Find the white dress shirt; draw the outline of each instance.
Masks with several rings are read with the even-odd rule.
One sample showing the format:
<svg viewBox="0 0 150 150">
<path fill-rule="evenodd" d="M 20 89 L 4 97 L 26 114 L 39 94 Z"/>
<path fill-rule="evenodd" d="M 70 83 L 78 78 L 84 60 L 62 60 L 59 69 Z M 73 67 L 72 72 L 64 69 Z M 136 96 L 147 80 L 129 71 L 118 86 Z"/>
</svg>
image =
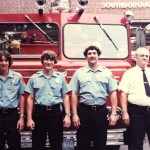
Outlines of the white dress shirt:
<svg viewBox="0 0 150 150">
<path fill-rule="evenodd" d="M 147 96 L 145 92 L 145 89 L 143 79 L 143 73 L 141 68 L 137 66 L 134 67 L 129 69 L 124 73 L 124 74 L 120 83 L 118 87 L 118 89 L 122 91 L 128 95 L 128 100 L 130 103 L 142 106 L 150 106 L 150 97 Z M 146 67 L 148 68 L 145 68 L 145 73 L 147 77 L 149 84 L 150 82 L 150 68 Z"/>
</svg>

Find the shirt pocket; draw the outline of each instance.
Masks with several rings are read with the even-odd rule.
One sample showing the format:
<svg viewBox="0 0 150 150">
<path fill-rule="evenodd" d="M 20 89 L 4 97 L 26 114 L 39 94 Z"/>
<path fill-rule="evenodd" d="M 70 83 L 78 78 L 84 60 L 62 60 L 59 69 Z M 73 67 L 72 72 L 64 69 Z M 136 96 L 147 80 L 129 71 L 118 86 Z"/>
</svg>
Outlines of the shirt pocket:
<svg viewBox="0 0 150 150">
<path fill-rule="evenodd" d="M 80 91 L 84 92 L 82 91 L 89 91 L 92 87 L 93 89 L 92 84 L 93 83 L 89 80 L 84 80 L 86 79 L 82 80 L 84 79 L 80 80 L 79 81 L 80 85 L 79 83 L 80 87 Z"/>
<path fill-rule="evenodd" d="M 61 96 L 62 82 L 57 83 L 52 81 L 50 84 L 51 85 L 51 89 L 54 95 L 54 96 L 58 97 L 62 97 Z"/>
<path fill-rule="evenodd" d="M 41 82 L 35 82 L 33 86 L 34 90 L 36 96 L 38 97 L 42 94 L 44 90 L 44 86 L 46 86 Z"/>
<path fill-rule="evenodd" d="M 102 84 L 108 84 L 109 81 L 107 77 L 100 77 L 98 78 L 97 79 L 97 83 Z"/>
<path fill-rule="evenodd" d="M 13 92 L 17 92 L 19 88 L 19 78 L 14 78 L 16 79 L 11 79 L 8 84 L 8 88 L 7 86 L 8 91 Z"/>
<path fill-rule="evenodd" d="M 145 91 L 144 82 L 140 81 L 142 82 L 138 81 L 136 81 L 134 82 L 133 83 L 130 87 L 130 88 L 134 93 L 139 92 L 139 94 L 142 90 L 143 92 L 143 88 Z"/>
<path fill-rule="evenodd" d="M 95 88 L 97 87 L 98 88 L 100 92 L 108 93 L 109 89 L 109 82 L 107 78 L 105 77 L 99 77 L 101 78 L 97 79 L 96 83 Z"/>
</svg>

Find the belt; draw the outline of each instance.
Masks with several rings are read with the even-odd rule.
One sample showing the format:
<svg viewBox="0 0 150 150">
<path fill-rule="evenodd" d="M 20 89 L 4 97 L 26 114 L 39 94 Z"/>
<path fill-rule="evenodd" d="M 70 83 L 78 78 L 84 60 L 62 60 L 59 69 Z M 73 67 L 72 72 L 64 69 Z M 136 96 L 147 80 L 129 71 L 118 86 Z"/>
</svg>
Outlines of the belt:
<svg viewBox="0 0 150 150">
<path fill-rule="evenodd" d="M 130 103 L 129 102 L 129 106 L 134 107 L 136 108 L 145 110 L 150 111 L 150 106 L 142 106 Z"/>
<path fill-rule="evenodd" d="M 0 114 L 8 114 L 9 113 L 17 110 L 17 108 L 0 108 Z"/>
<path fill-rule="evenodd" d="M 54 110 L 59 108 L 60 110 L 60 104 L 61 103 L 49 106 L 37 104 L 35 106 L 36 109 L 44 110 L 49 111 Z"/>
<path fill-rule="evenodd" d="M 93 111 L 96 111 L 106 107 L 104 103 L 104 105 L 88 105 L 81 103 L 80 102 L 80 107 L 83 108 Z"/>
</svg>

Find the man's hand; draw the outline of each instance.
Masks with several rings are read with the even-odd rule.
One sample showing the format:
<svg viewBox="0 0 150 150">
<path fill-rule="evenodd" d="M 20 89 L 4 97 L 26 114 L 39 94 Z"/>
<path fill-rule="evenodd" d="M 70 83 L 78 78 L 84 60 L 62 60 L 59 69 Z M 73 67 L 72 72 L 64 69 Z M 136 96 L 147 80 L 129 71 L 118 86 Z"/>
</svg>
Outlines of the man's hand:
<svg viewBox="0 0 150 150">
<path fill-rule="evenodd" d="M 122 115 L 122 119 L 124 123 L 128 126 L 130 125 L 130 118 L 128 112 L 123 112 Z"/>
<path fill-rule="evenodd" d="M 27 126 L 30 130 L 34 130 L 35 126 L 35 124 L 33 120 L 32 119 L 28 119 L 27 122 Z"/>
<path fill-rule="evenodd" d="M 24 118 L 22 117 L 18 120 L 17 124 L 17 128 L 20 132 L 21 131 L 24 129 Z"/>
<path fill-rule="evenodd" d="M 73 124 L 76 128 L 79 128 L 80 124 L 81 126 L 79 116 L 77 114 L 73 114 L 72 118 Z"/>
<path fill-rule="evenodd" d="M 63 122 L 63 126 L 66 128 L 69 128 L 71 125 L 71 120 L 69 115 L 65 115 Z"/>
<path fill-rule="evenodd" d="M 117 115 L 115 114 L 111 114 L 109 118 L 109 125 L 113 125 L 112 126 L 116 125 L 117 121 Z"/>
</svg>

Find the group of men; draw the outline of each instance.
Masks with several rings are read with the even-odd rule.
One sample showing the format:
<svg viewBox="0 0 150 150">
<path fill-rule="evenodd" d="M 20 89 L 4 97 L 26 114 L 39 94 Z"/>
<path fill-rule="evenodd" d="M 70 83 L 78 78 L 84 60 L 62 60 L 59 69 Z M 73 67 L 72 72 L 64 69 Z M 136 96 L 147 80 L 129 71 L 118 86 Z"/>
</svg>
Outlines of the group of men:
<svg viewBox="0 0 150 150">
<path fill-rule="evenodd" d="M 77 150 L 91 150 L 91 141 L 93 144 L 93 150 L 106 150 L 107 132 L 108 125 L 114 126 L 117 121 L 117 90 L 120 90 L 120 101 L 122 109 L 122 117 L 123 121 L 127 126 L 130 140 L 129 145 L 129 150 L 142 150 L 145 133 L 150 137 L 150 99 L 147 91 L 150 81 L 150 70 L 147 66 L 149 59 L 149 51 L 147 48 L 143 47 L 138 48 L 135 55 L 136 66 L 126 71 L 119 85 L 110 70 L 98 63 L 99 58 L 102 52 L 97 46 L 90 46 L 85 49 L 83 53 L 87 61 L 88 65 L 77 69 L 72 78 L 69 84 L 67 84 L 64 76 L 60 73 L 54 70 L 54 66 L 57 62 L 57 56 L 55 52 L 48 50 L 43 52 L 41 56 L 41 63 L 44 69 L 32 75 L 28 81 L 27 85 L 24 84 L 21 74 L 10 70 L 10 68 L 13 62 L 11 55 L 7 51 L 3 52 L 0 52 L 0 150 L 4 150 L 5 141 L 6 139 L 10 150 L 20 150 L 20 136 L 19 132 L 25 127 L 24 114 L 26 113 L 26 125 L 32 132 L 32 146 L 34 150 L 44 150 L 47 137 L 47 133 L 50 144 L 52 150 L 62 150 L 63 134 L 63 128 L 67 128 L 71 126 L 71 121 L 77 129 Z M 109 118 L 107 118 L 108 111 L 106 107 L 106 103 L 108 96 L 111 102 L 111 113 Z M 25 109 L 25 102 L 24 93 L 27 92 L 28 96 L 26 102 L 26 110 Z M 145 79 L 144 74 L 147 74 L 147 82 Z"/>
</svg>

